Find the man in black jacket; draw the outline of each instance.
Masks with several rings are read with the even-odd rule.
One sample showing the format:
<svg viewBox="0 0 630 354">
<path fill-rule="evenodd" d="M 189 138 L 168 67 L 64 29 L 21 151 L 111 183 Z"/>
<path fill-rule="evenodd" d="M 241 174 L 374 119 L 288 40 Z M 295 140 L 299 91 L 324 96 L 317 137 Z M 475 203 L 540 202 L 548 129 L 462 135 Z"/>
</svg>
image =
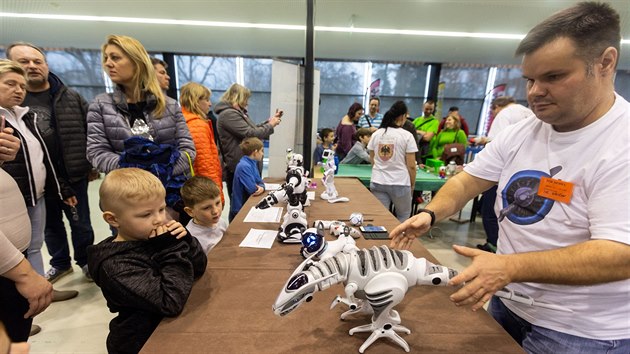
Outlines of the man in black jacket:
<svg viewBox="0 0 630 354">
<path fill-rule="evenodd" d="M 51 267 L 45 276 L 52 284 L 72 271 L 68 242 L 62 214 L 65 213 L 70 224 L 75 261 L 82 269 L 86 277 L 91 280 L 87 267 L 87 247 L 94 243 L 94 234 L 91 224 L 87 190 L 88 184 L 88 177 L 92 168 L 86 157 L 86 145 L 87 139 L 86 128 L 87 102 L 76 92 L 66 87 L 58 77 L 49 71 L 45 55 L 41 49 L 29 43 L 18 42 L 10 45 L 6 51 L 7 57 L 19 63 L 27 72 L 27 94 L 23 104 L 38 114 L 37 124 L 48 149 L 58 156 L 58 171 L 69 183 L 77 198 L 68 206 L 53 196 L 46 195 L 46 218 L 45 241 L 51 256 Z"/>
</svg>

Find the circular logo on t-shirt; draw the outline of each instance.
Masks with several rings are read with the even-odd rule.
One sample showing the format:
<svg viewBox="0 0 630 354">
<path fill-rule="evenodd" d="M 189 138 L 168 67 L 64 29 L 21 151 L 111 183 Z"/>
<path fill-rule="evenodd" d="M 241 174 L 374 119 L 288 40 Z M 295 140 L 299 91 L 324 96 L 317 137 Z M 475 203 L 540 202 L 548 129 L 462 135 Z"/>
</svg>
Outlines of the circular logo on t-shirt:
<svg viewBox="0 0 630 354">
<path fill-rule="evenodd" d="M 541 177 L 552 177 L 543 171 L 525 170 L 516 173 L 512 176 L 505 187 L 502 192 L 502 200 L 503 208 L 499 214 L 498 220 L 501 221 L 506 217 L 515 224 L 524 225 L 529 225 L 541 221 L 550 211 L 554 203 L 553 200 L 542 197 L 537 194 Z"/>
</svg>

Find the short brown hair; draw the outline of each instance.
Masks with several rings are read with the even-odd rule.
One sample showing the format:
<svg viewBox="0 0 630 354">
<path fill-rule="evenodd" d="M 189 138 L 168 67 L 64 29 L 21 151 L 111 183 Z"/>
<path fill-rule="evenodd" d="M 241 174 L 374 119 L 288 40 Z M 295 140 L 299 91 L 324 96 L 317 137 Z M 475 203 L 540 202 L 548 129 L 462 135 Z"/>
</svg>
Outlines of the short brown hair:
<svg viewBox="0 0 630 354">
<path fill-rule="evenodd" d="M 367 136 L 371 137 L 372 133 L 372 132 L 370 129 L 366 128 L 359 128 L 356 133 L 356 136 L 357 140 L 361 138 L 362 137 Z"/>
<path fill-rule="evenodd" d="M 245 138 L 240 144 L 239 147 L 240 147 L 243 154 L 247 156 L 251 155 L 254 152 L 263 148 L 263 144 L 261 140 L 255 137 L 247 137 L 249 138 Z"/>
<path fill-rule="evenodd" d="M 606 48 L 614 46 L 619 54 L 621 40 L 619 15 L 608 3 L 582 2 L 560 11 L 551 16 L 531 29 L 527 35 L 520 43 L 515 53 L 518 56 L 532 53 L 543 46 L 561 37 L 569 38 L 575 46 L 577 56 L 589 64 L 596 58 L 601 55 Z"/>
<path fill-rule="evenodd" d="M 158 58 L 154 57 L 150 57 L 151 62 L 154 66 L 158 64 L 162 65 L 165 69 L 168 68 L 168 64 L 164 61 Z"/>
<path fill-rule="evenodd" d="M 33 44 L 28 42 L 18 41 L 19 42 L 14 42 L 9 45 L 5 50 L 5 54 L 7 58 L 13 60 L 11 57 L 10 53 L 13 48 L 19 46 L 24 46 L 29 47 L 36 50 L 37 51 L 43 56 L 45 62 L 46 61 L 47 61 L 46 55 L 43 50 L 39 47 Z"/>
<path fill-rule="evenodd" d="M 217 184 L 211 179 L 205 176 L 193 176 L 184 183 L 180 190 L 182 200 L 185 206 L 191 208 L 201 202 L 212 199 L 219 198 L 221 194 L 221 192 Z"/>
</svg>

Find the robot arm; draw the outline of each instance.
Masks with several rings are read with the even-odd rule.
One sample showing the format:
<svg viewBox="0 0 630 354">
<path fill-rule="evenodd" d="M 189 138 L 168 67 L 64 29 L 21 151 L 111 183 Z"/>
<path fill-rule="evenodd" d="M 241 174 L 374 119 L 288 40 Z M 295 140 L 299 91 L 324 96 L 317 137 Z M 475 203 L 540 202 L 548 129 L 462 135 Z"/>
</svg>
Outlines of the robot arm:
<svg viewBox="0 0 630 354">
<path fill-rule="evenodd" d="M 256 209 L 266 209 L 276 204 L 281 201 L 283 201 L 286 199 L 287 193 L 285 190 L 284 184 L 283 186 L 276 190 L 271 192 L 256 205 Z"/>
</svg>

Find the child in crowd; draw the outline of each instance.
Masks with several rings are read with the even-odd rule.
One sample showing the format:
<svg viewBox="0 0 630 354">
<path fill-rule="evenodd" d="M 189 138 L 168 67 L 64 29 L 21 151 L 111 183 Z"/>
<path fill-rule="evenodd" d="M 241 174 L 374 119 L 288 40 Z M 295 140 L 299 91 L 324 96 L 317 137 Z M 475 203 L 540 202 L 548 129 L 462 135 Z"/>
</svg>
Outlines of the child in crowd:
<svg viewBox="0 0 630 354">
<path fill-rule="evenodd" d="M 188 235 L 184 227 L 178 222 L 166 219 L 165 189 L 160 181 L 149 172 L 136 168 L 123 168 L 114 170 L 107 174 L 99 189 L 100 203 L 104 220 L 119 231 L 117 236 L 111 236 L 96 245 L 88 247 L 88 260 L 89 270 L 95 282 L 101 289 L 110 311 L 120 313 L 109 324 L 110 331 L 106 344 L 109 353 L 138 353 L 164 316 L 176 316 L 181 313 L 190 293 L 194 280 L 204 274 L 207 260 L 197 239 Z"/>
<path fill-rule="evenodd" d="M 325 149 L 335 149 L 335 147 L 333 146 L 335 138 L 335 134 L 333 130 L 329 128 L 324 128 L 319 132 L 319 136 L 322 142 L 322 143 L 317 145 L 313 155 L 313 164 L 316 165 L 320 164 L 322 161 L 322 154 Z"/>
<path fill-rule="evenodd" d="M 212 179 L 202 176 L 194 176 L 186 181 L 180 190 L 181 196 L 185 206 L 183 210 L 192 218 L 187 225 L 187 230 L 198 240 L 206 255 L 221 240 L 228 225 L 226 221 L 220 218 L 223 210 L 223 204 L 221 200 L 221 192 L 218 186 Z"/>
<path fill-rule="evenodd" d="M 254 136 L 243 140 L 239 146 L 243 155 L 236 167 L 234 174 L 233 185 L 233 192 L 229 216 L 230 223 L 238 213 L 247 199 L 251 195 L 258 196 L 264 192 L 264 183 L 258 170 L 258 161 L 262 161 L 264 154 L 262 141 Z"/>
<path fill-rule="evenodd" d="M 344 164 L 362 164 L 371 163 L 371 161 L 367 147 L 370 140 L 372 134 L 372 130 L 368 128 L 359 128 L 356 134 L 357 142 L 353 146 L 344 159 L 339 163 Z"/>
</svg>

